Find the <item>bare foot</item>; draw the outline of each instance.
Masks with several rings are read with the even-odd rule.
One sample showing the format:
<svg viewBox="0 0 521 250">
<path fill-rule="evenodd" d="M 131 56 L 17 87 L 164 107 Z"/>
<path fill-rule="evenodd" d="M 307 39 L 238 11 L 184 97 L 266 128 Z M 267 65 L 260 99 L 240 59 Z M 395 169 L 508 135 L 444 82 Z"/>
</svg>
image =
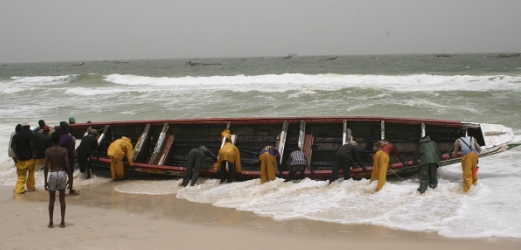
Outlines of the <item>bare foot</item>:
<svg viewBox="0 0 521 250">
<path fill-rule="evenodd" d="M 59 227 L 61 228 L 65 228 L 65 224 L 62 222 Z"/>
<path fill-rule="evenodd" d="M 49 223 L 48 226 L 48 228 L 53 228 L 53 223 Z"/>
</svg>

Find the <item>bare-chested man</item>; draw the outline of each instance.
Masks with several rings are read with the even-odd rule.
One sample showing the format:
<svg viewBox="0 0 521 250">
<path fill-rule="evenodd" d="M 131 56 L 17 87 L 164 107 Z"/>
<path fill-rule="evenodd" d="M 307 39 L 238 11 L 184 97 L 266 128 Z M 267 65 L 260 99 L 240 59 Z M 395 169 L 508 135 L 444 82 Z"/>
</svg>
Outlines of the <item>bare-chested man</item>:
<svg viewBox="0 0 521 250">
<path fill-rule="evenodd" d="M 50 221 L 48 227 L 53 229 L 53 217 L 55 198 L 57 189 L 59 192 L 59 198 L 61 210 L 61 220 L 60 227 L 62 228 L 66 227 L 64 221 L 66 204 L 65 201 L 65 190 L 70 184 L 72 178 L 69 164 L 67 149 L 60 147 L 60 143 L 61 133 L 53 133 L 52 138 L 53 146 L 45 150 L 45 159 L 44 166 L 48 166 L 50 162 L 50 167 L 44 167 L 45 183 L 44 185 L 45 189 L 49 191 L 49 213 Z M 51 172 L 48 179 L 49 168 Z"/>
</svg>

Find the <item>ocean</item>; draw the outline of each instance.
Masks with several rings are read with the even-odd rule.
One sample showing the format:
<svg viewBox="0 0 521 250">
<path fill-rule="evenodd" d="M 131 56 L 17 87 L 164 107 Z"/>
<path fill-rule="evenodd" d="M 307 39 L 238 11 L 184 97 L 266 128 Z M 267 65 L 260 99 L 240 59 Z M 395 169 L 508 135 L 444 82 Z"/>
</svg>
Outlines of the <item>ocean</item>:
<svg viewBox="0 0 521 250">
<path fill-rule="evenodd" d="M 420 55 L 324 56 L 294 57 L 287 59 L 272 57 L 244 58 L 193 58 L 189 59 L 85 62 L 83 66 L 75 66 L 76 62 L 0 64 L 0 151 L 6 152 L 0 156 L 0 188 L 14 189 L 16 174 L 13 162 L 7 155 L 9 137 L 17 123 L 28 121 L 35 127 L 41 118 L 51 125 L 56 125 L 72 116 L 79 122 L 93 121 L 221 117 L 316 116 L 376 116 L 445 119 L 501 124 L 513 128 L 517 139 L 521 141 L 521 57 L 499 58 L 495 55 L 473 54 L 455 54 L 450 56 Z M 116 186 L 116 191 L 149 195 L 177 193 L 178 198 L 248 211 L 277 220 L 286 220 L 299 218 L 345 224 L 370 224 L 412 231 L 433 231 L 443 236 L 456 238 L 503 237 L 521 238 L 521 149 L 517 148 L 507 152 L 480 159 L 479 182 L 466 194 L 462 194 L 461 169 L 460 164 L 445 165 L 438 171 L 439 185 L 435 190 L 429 189 L 423 196 L 415 193 L 419 185 L 417 176 L 402 180 L 391 177 L 381 191 L 373 194 L 374 186 L 365 179 L 358 181 L 340 179 L 328 187 L 326 181 L 303 180 L 295 183 L 284 183 L 281 179 L 261 185 L 259 179 L 222 185 L 215 180 L 201 179 L 197 186 L 179 189 L 177 179 L 140 180 L 131 179 Z M 87 180 L 76 170 L 74 187 L 85 188 L 111 181 L 100 176 Z M 37 173 L 37 190 L 43 190 L 43 173 Z M 187 61 L 200 64 L 191 67 Z"/>
</svg>

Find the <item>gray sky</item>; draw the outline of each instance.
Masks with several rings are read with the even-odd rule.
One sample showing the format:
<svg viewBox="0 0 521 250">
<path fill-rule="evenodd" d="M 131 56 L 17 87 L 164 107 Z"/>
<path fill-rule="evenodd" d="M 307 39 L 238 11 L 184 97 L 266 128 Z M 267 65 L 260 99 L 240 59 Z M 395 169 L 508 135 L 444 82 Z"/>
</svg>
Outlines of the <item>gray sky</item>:
<svg viewBox="0 0 521 250">
<path fill-rule="evenodd" d="M 301 55 L 401 54 L 458 53 L 510 53 L 521 52 L 521 0 L 515 0 L 359 0 L 355 1 L 345 0 L 182 0 L 149 1 L 115 0 L 59 1 L 55 0 L 25 1 L 0 0 L 0 63 L 62 61 L 120 60 L 176 58 L 235 57 L 266 56 L 284 56 L 290 53 Z"/>
</svg>

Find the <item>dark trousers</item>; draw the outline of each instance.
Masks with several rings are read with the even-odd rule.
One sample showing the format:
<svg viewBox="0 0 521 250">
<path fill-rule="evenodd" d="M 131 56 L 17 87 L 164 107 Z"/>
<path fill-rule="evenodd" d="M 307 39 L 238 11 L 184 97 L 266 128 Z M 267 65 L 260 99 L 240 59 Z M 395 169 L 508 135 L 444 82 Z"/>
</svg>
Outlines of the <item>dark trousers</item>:
<svg viewBox="0 0 521 250">
<path fill-rule="evenodd" d="M 420 165 L 419 167 L 420 179 L 420 186 L 417 190 L 421 192 L 419 193 L 424 193 L 427 189 L 429 185 L 432 189 L 436 188 L 438 183 L 437 178 L 437 173 L 438 165 L 434 163 L 429 163 L 431 164 Z"/>
<path fill-rule="evenodd" d="M 235 167 L 236 166 L 232 163 L 225 161 L 221 161 L 220 169 L 221 183 L 222 183 L 226 180 L 228 180 L 228 182 L 232 182 L 233 180 L 233 175 Z M 228 170 L 226 170 L 226 163 L 228 163 Z"/>
<path fill-rule="evenodd" d="M 92 166 L 90 156 L 85 156 L 81 154 L 78 154 L 78 165 L 81 173 L 84 173 L 86 170 L 88 174 L 90 173 L 89 170 L 90 170 Z"/>
<path fill-rule="evenodd" d="M 306 165 L 290 165 L 290 170 L 288 176 L 288 177 L 285 181 L 285 182 L 293 180 L 295 177 L 296 172 L 300 172 L 301 174 L 301 179 L 304 179 L 305 177 L 305 173 Z"/>
<path fill-rule="evenodd" d="M 353 162 L 346 158 L 341 156 L 342 155 L 336 155 L 334 158 L 333 165 L 332 174 L 330 179 L 329 182 L 330 183 L 336 180 L 339 170 L 341 169 L 343 170 L 343 174 L 344 180 L 346 180 L 350 178 L 350 170 L 353 165 L 354 165 Z"/>
<path fill-rule="evenodd" d="M 182 185 L 186 187 L 191 178 L 191 182 L 190 185 L 193 187 L 197 180 L 198 180 L 203 163 L 204 159 L 204 155 L 194 152 L 190 152 L 188 155 L 186 171 L 183 180 Z"/>
</svg>

